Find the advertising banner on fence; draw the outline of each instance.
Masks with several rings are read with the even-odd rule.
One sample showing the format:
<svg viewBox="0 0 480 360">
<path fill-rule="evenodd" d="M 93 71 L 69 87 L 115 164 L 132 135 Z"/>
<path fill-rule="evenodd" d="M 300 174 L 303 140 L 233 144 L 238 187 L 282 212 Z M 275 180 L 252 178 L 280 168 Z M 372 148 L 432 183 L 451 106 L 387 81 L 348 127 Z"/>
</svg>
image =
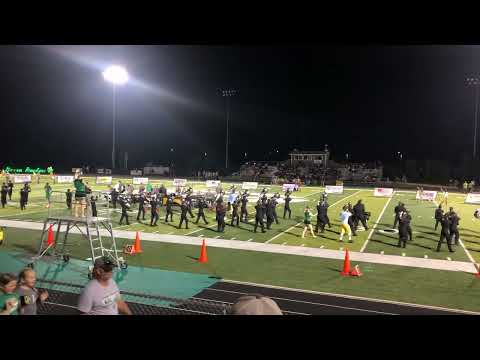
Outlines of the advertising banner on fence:
<svg viewBox="0 0 480 360">
<path fill-rule="evenodd" d="M 343 194 L 344 189 L 343 186 L 344 185 L 338 186 L 334 186 L 326 185 L 325 188 L 325 193 L 334 193 Z"/>
<path fill-rule="evenodd" d="M 144 184 L 144 185 L 148 184 L 149 180 L 149 178 L 139 177 L 134 177 L 133 180 L 133 184 L 136 185 Z"/>
<path fill-rule="evenodd" d="M 243 182 L 242 187 L 243 190 L 250 189 L 257 189 L 258 185 L 258 182 Z"/>
<path fill-rule="evenodd" d="M 387 197 L 391 197 L 393 194 L 393 188 L 375 188 L 374 191 L 374 196 Z"/>
<path fill-rule="evenodd" d="M 470 193 L 466 195 L 465 203 L 470 204 L 480 204 L 480 193 Z"/>
<path fill-rule="evenodd" d="M 222 181 L 216 180 L 207 180 L 206 183 L 206 187 L 209 188 L 216 188 L 221 182 Z"/>
<path fill-rule="evenodd" d="M 142 170 L 131 170 L 130 173 L 130 175 L 135 176 L 142 176 L 143 174 L 142 175 Z"/>
<path fill-rule="evenodd" d="M 437 191 L 423 191 L 421 197 L 419 191 L 417 191 L 416 195 L 416 199 L 419 200 L 421 200 L 434 201 L 437 195 Z"/>
<path fill-rule="evenodd" d="M 56 176 L 56 182 L 59 183 L 73 183 L 74 179 L 74 176 Z"/>
<path fill-rule="evenodd" d="M 110 176 L 97 176 L 96 179 L 96 184 L 104 184 L 111 185 L 112 183 L 112 177 Z"/>
<path fill-rule="evenodd" d="M 31 175 L 14 175 L 14 183 L 24 183 L 31 182 Z"/>
<path fill-rule="evenodd" d="M 105 169 L 103 168 L 98 168 L 97 170 L 97 174 L 105 174 Z"/>
<path fill-rule="evenodd" d="M 283 184 L 282 188 L 282 192 L 283 190 L 284 192 L 288 190 L 293 191 L 296 189 L 296 184 Z"/>
<path fill-rule="evenodd" d="M 181 187 L 186 185 L 187 181 L 186 179 L 174 179 L 173 181 L 173 185 L 175 186 L 179 186 Z"/>
</svg>

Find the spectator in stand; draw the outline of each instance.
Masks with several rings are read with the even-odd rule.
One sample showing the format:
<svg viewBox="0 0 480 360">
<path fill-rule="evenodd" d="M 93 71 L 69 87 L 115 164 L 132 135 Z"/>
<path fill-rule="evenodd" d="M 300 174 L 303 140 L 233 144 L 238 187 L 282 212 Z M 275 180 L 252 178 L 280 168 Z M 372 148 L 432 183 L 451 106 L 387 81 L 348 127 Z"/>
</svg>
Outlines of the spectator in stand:
<svg viewBox="0 0 480 360">
<path fill-rule="evenodd" d="M 6 273 L 0 275 L 0 315 L 18 315 L 19 300 L 19 296 L 14 292 L 17 286 L 17 277 L 13 274 Z"/>
<path fill-rule="evenodd" d="M 121 314 L 128 315 L 132 314 L 128 306 L 121 297 L 119 288 L 116 283 L 112 278 L 115 265 L 108 257 L 103 257 L 96 260 L 92 271 L 93 279 L 86 286 L 80 295 L 78 306 L 78 310 L 83 314 L 90 315 L 116 315 Z"/>
<path fill-rule="evenodd" d="M 253 294 L 240 297 L 232 307 L 230 311 L 230 315 L 284 315 L 280 309 L 276 303 L 271 299 L 262 295 L 258 294 Z"/>
<path fill-rule="evenodd" d="M 19 311 L 20 315 L 37 315 L 37 303 L 43 303 L 49 296 L 47 291 L 40 291 L 35 288 L 36 279 L 36 275 L 34 270 L 30 268 L 25 268 L 19 275 L 19 285 L 17 289 L 17 292 L 20 298 L 20 309 Z"/>
</svg>

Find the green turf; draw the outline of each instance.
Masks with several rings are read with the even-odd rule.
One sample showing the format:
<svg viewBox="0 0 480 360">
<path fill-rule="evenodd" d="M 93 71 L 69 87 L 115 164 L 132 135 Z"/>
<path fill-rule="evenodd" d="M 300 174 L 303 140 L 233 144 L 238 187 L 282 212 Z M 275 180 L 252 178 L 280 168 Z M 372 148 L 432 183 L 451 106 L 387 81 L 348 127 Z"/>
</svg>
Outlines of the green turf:
<svg viewBox="0 0 480 360">
<path fill-rule="evenodd" d="M 360 278 L 344 278 L 339 275 L 343 261 L 298 256 L 215 248 L 208 248 L 209 263 L 205 264 L 197 263 L 200 248 L 195 246 L 149 242 L 145 241 L 142 245 L 144 254 L 127 258 L 130 266 L 159 268 L 165 270 L 211 275 L 233 280 L 344 294 L 454 308 L 476 311 L 480 311 L 480 303 L 476 300 L 480 294 L 480 281 L 471 274 L 387 265 L 359 263 L 365 275 Z M 40 232 L 28 230 L 6 229 L 7 245 L 0 249 L 11 251 L 33 251 Z M 88 245 L 84 242 L 72 247 L 72 255 L 81 259 L 88 257 Z M 150 278 L 145 282 L 153 286 L 156 279 Z M 119 247 L 128 241 L 119 238 Z M 80 236 L 72 236 L 73 240 L 79 240 Z"/>
<path fill-rule="evenodd" d="M 426 256 L 433 259 L 441 259 L 445 260 L 448 256 L 451 260 L 464 261 L 469 261 L 465 250 L 460 246 L 454 246 L 455 253 L 450 253 L 445 243 L 442 246 L 440 252 L 436 252 L 436 249 L 440 234 L 440 227 L 436 232 L 434 229 L 435 220 L 433 219 L 434 213 L 436 207 L 435 203 L 423 201 L 419 203 L 415 198 L 415 194 L 408 192 L 397 192 L 390 202 L 381 219 L 378 226 L 366 248 L 365 252 L 379 253 L 384 250 L 384 254 L 395 255 L 401 255 L 417 257 L 422 257 Z M 468 250 L 477 260 L 480 259 L 478 255 L 480 250 L 479 230 L 480 222 L 471 220 L 474 206 L 463 203 L 463 197 L 451 193 L 449 206 L 453 206 L 462 219 L 460 222 L 460 236 L 463 240 Z M 398 234 L 386 234 L 379 231 L 392 228 L 394 220 L 394 208 L 401 200 L 411 212 L 412 220 L 413 242 L 407 242 L 406 249 L 398 248 Z"/>
</svg>

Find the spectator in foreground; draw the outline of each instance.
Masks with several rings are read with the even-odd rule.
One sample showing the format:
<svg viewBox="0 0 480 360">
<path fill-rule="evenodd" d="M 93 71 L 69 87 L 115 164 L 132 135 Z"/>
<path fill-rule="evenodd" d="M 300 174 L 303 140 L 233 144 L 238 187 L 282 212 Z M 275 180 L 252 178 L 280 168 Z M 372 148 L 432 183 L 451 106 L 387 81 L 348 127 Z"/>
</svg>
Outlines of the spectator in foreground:
<svg viewBox="0 0 480 360">
<path fill-rule="evenodd" d="M 93 279 L 85 287 L 79 297 L 78 309 L 82 314 L 91 315 L 116 315 L 120 314 L 129 315 L 133 315 L 125 301 L 121 299 L 120 291 L 116 283 L 112 278 L 115 265 L 108 257 L 103 257 L 95 260 L 94 267 L 92 271 Z"/>
<path fill-rule="evenodd" d="M 18 315 L 19 297 L 14 291 L 17 286 L 17 277 L 13 274 L 6 273 L 0 275 L 0 315 Z"/>
<path fill-rule="evenodd" d="M 262 295 L 258 294 L 253 294 L 240 297 L 237 301 L 232 307 L 230 313 L 232 315 L 284 315 L 280 309 L 276 303 L 271 299 Z"/>
<path fill-rule="evenodd" d="M 20 298 L 20 307 L 19 311 L 20 315 L 37 315 L 37 303 L 43 303 L 49 296 L 47 291 L 40 291 L 35 288 L 36 278 L 36 274 L 34 270 L 30 268 L 26 268 L 22 270 L 18 277 L 19 285 L 17 289 L 17 293 Z"/>
</svg>

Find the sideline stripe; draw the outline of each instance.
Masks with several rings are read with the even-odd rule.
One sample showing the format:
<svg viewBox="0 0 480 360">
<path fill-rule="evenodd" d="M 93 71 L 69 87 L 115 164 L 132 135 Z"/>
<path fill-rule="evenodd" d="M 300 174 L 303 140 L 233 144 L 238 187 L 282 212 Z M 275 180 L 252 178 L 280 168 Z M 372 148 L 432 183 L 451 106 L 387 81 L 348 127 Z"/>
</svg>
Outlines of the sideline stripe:
<svg viewBox="0 0 480 360">
<path fill-rule="evenodd" d="M 395 191 L 390 198 L 389 198 L 384 207 L 377 220 L 371 230 L 369 235 L 360 250 L 360 252 L 364 252 L 365 249 L 374 232 L 382 217 L 388 205 L 393 198 L 395 193 Z"/>
<path fill-rule="evenodd" d="M 271 299 L 299 303 L 328 307 L 344 309 L 365 312 L 374 313 L 386 315 L 400 315 L 398 314 L 379 311 L 360 308 L 342 306 L 338 305 L 329 304 L 313 302 L 300 300 L 283 298 L 279 297 L 270 296 Z M 247 293 L 228 290 L 217 289 L 211 288 L 207 288 L 203 291 L 213 291 L 230 293 L 235 294 L 246 295 Z"/>
<path fill-rule="evenodd" d="M 224 282 L 238 284 L 243 284 L 245 285 L 277 289 L 287 290 L 295 292 L 307 293 L 323 295 L 328 295 L 334 297 L 338 297 L 352 299 L 362 300 L 400 305 L 437 310 L 441 310 L 474 315 L 480 315 L 480 312 L 476 312 L 458 309 L 435 306 L 426 305 L 395 301 L 391 300 L 387 300 L 372 298 L 363 297 L 350 295 L 316 291 L 285 287 L 263 284 L 244 282 L 233 280 L 227 279 L 223 279 L 219 282 Z"/>
<path fill-rule="evenodd" d="M 264 243 L 269 243 L 277 238 L 293 229 L 299 225 L 303 223 L 301 222 L 298 223 L 284 231 L 278 234 L 267 241 Z M 358 191 L 346 197 L 344 197 L 333 204 L 328 207 L 330 208 L 347 199 L 359 193 L 364 190 L 358 190 Z M 315 213 L 314 217 L 316 215 Z"/>
</svg>

